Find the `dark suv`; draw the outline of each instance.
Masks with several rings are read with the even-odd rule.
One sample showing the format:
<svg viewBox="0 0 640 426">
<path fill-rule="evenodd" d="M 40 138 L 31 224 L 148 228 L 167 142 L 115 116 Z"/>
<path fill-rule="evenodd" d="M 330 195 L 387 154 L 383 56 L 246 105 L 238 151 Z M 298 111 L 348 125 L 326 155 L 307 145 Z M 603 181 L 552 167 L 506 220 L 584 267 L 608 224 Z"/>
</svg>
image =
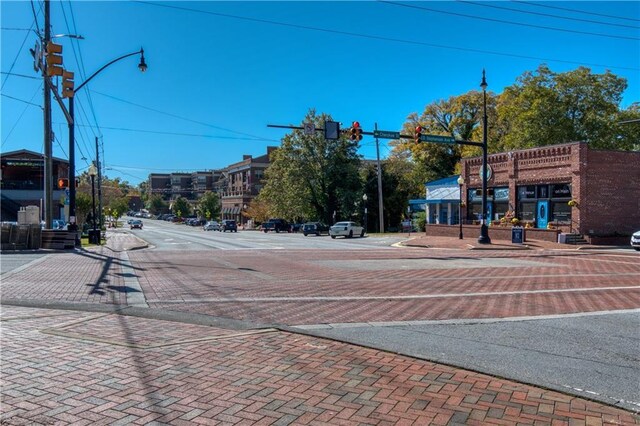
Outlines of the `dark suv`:
<svg viewBox="0 0 640 426">
<path fill-rule="evenodd" d="M 302 231 L 305 236 L 312 234 L 319 236 L 323 233 L 329 233 L 329 226 L 324 224 L 320 222 L 307 222 L 302 227 Z"/>
<path fill-rule="evenodd" d="M 290 232 L 291 230 L 290 226 L 286 220 L 282 219 L 272 219 L 262 224 L 262 228 L 265 233 L 267 233 L 270 231 L 275 231 L 276 233 L 283 232 Z"/>
<path fill-rule="evenodd" d="M 220 230 L 223 232 L 229 231 L 230 232 L 237 232 L 237 225 L 235 220 L 223 220 L 220 224 Z"/>
</svg>

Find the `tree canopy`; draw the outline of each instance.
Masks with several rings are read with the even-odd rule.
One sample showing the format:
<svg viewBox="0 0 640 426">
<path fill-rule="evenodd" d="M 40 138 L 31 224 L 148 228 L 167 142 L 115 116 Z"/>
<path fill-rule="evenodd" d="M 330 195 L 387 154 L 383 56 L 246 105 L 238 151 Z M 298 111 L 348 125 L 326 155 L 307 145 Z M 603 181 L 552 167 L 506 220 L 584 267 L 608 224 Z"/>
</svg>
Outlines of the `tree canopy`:
<svg viewBox="0 0 640 426">
<path fill-rule="evenodd" d="M 342 136 L 337 140 L 325 140 L 321 132 L 306 136 L 301 130 L 294 130 L 283 138 L 281 147 L 271 154 L 270 165 L 266 172 L 266 182 L 259 197 L 268 203 L 271 216 L 294 220 L 301 218 L 322 220 L 330 223 L 334 217 L 339 218 L 350 218 L 356 208 L 356 201 L 360 198 L 361 185 L 359 174 L 360 158 L 357 153 L 358 143 Z M 314 123 L 317 128 L 324 128 L 324 121 L 330 121 L 331 117 L 325 114 L 318 114 L 311 109 L 303 121 Z"/>
</svg>

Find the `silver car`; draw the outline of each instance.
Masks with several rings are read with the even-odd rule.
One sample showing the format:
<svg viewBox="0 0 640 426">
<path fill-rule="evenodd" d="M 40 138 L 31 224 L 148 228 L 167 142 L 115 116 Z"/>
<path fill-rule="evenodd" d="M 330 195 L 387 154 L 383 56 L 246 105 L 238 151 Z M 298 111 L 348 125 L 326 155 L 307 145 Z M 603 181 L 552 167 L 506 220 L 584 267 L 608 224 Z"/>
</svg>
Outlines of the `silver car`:
<svg viewBox="0 0 640 426">
<path fill-rule="evenodd" d="M 640 231 L 636 231 L 632 236 L 630 242 L 631 245 L 635 250 L 640 251 Z"/>
<path fill-rule="evenodd" d="M 355 234 L 363 238 L 365 234 L 364 228 L 354 222 L 345 221 L 335 223 L 329 230 L 329 235 L 334 239 L 338 236 L 343 236 L 346 238 L 352 238 Z"/>
<path fill-rule="evenodd" d="M 212 230 L 217 231 L 221 231 L 221 227 L 219 223 L 216 221 L 209 221 L 208 223 L 207 221 L 203 227 L 203 229 L 206 231 Z"/>
</svg>

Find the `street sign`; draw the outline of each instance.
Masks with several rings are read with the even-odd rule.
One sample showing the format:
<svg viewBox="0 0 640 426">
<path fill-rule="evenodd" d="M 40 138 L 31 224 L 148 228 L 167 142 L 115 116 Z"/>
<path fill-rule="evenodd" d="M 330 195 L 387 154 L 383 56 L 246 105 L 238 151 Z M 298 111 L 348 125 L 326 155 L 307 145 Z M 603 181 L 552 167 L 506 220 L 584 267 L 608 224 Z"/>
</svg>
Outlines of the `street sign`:
<svg viewBox="0 0 640 426">
<path fill-rule="evenodd" d="M 390 139 L 400 139 L 400 133 L 398 132 L 387 131 L 379 130 L 374 130 L 373 135 L 375 138 Z"/>
<path fill-rule="evenodd" d="M 452 144 L 455 143 L 455 138 L 447 136 L 435 135 L 431 135 L 428 134 L 424 135 L 420 135 L 420 141 L 424 142 L 441 143 L 448 143 Z"/>
<path fill-rule="evenodd" d="M 314 135 L 315 133 L 315 127 L 314 123 L 304 123 L 304 134 L 307 135 Z"/>
</svg>

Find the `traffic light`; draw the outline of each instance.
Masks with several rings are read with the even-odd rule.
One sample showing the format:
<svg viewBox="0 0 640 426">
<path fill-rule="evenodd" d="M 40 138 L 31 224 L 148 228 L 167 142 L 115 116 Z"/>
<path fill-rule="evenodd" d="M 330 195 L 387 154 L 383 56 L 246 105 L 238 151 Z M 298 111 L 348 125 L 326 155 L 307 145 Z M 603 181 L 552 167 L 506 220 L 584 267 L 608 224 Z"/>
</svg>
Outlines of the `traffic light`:
<svg viewBox="0 0 640 426">
<path fill-rule="evenodd" d="M 69 180 L 66 178 L 59 178 L 58 181 L 58 189 L 64 189 L 68 188 L 69 184 Z"/>
<path fill-rule="evenodd" d="M 56 44 L 50 41 L 47 43 L 46 50 L 47 74 L 48 77 L 57 76 L 63 76 L 63 70 L 62 66 L 63 62 L 62 53 L 62 45 Z"/>
<path fill-rule="evenodd" d="M 422 127 L 420 126 L 416 126 L 415 130 L 415 134 L 414 139 L 416 143 L 420 143 L 421 135 L 422 131 Z"/>
<path fill-rule="evenodd" d="M 64 71 L 62 75 L 62 97 L 65 98 L 74 96 L 74 72 Z"/>
<path fill-rule="evenodd" d="M 351 128 L 350 133 L 350 139 L 353 141 L 358 141 L 362 140 L 362 130 L 358 121 L 354 121 Z"/>
</svg>

